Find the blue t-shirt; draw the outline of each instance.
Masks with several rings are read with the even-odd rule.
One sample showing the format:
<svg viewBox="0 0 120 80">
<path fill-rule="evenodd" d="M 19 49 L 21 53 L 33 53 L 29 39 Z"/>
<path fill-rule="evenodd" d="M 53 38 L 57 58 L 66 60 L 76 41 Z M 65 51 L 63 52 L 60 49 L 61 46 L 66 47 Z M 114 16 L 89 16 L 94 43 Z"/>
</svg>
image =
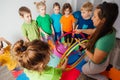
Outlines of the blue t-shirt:
<svg viewBox="0 0 120 80">
<path fill-rule="evenodd" d="M 61 27 L 60 20 L 62 16 L 61 14 L 53 14 L 51 15 L 53 27 L 55 32 L 61 32 Z"/>
<path fill-rule="evenodd" d="M 80 11 L 77 11 L 73 13 L 73 16 L 77 19 L 77 23 L 76 24 L 78 25 L 78 29 L 91 29 L 95 28 L 93 25 L 93 23 L 91 19 L 91 18 L 86 20 L 82 18 L 81 13 Z"/>
</svg>

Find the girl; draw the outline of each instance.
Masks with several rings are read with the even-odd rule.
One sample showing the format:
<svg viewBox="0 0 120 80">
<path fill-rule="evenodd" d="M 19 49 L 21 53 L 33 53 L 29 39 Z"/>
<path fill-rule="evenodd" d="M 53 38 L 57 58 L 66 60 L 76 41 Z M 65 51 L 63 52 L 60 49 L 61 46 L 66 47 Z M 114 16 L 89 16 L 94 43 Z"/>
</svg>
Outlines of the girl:
<svg viewBox="0 0 120 80">
<path fill-rule="evenodd" d="M 15 55 L 17 60 L 18 60 L 20 64 L 24 69 L 24 71 L 29 78 L 31 80 L 59 80 L 61 76 L 62 70 L 64 70 L 66 66 L 67 62 L 67 58 L 64 64 L 59 68 L 54 68 L 47 66 L 48 63 L 50 59 L 50 49 L 48 44 L 44 42 L 39 40 L 35 40 L 26 44 L 25 44 L 23 40 L 19 40 L 21 41 L 17 41 L 14 45 L 12 49 Z"/>
<path fill-rule="evenodd" d="M 52 34 L 55 33 L 51 31 L 53 31 L 51 27 L 52 20 L 51 19 L 49 15 L 47 14 L 46 13 L 46 6 L 45 2 L 41 2 L 43 1 L 39 2 L 34 2 L 34 4 L 35 4 L 37 9 L 39 13 L 39 15 L 36 20 L 40 30 L 40 33 L 42 40 L 47 42 L 49 38 L 51 39 L 52 38 Z"/>
<path fill-rule="evenodd" d="M 62 30 L 61 28 L 62 32 L 62 34 L 69 33 L 67 32 L 72 32 L 74 30 L 74 26 L 75 20 L 72 14 L 71 15 L 72 9 L 72 8 L 70 4 L 68 3 L 66 3 L 63 5 L 62 12 L 63 15 L 60 21 L 61 25 Z M 70 35 L 65 36 L 65 46 L 69 45 L 67 43 L 67 39 L 69 39 L 69 43 L 71 43 L 71 40 L 72 34 L 68 34 Z"/>
</svg>

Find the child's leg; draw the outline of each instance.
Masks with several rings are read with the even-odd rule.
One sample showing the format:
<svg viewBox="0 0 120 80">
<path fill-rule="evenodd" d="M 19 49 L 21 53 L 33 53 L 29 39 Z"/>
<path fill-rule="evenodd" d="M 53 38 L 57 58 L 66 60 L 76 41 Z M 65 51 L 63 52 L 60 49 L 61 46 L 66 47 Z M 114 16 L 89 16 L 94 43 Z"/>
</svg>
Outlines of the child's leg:
<svg viewBox="0 0 120 80">
<path fill-rule="evenodd" d="M 71 34 L 68 34 L 69 43 L 71 43 L 72 36 L 72 32 Z"/>
<path fill-rule="evenodd" d="M 64 37 L 65 43 L 67 43 L 67 36 Z M 66 32 L 62 32 L 65 34 L 66 34 Z"/>
<path fill-rule="evenodd" d="M 55 32 L 54 42 L 55 41 L 56 43 L 57 39 L 57 32 Z"/>
<path fill-rule="evenodd" d="M 58 32 L 57 34 L 57 38 L 58 40 L 61 36 L 61 32 Z M 61 40 L 60 41 L 61 43 Z"/>
<path fill-rule="evenodd" d="M 48 36 L 47 34 L 41 32 L 41 40 L 47 42 Z"/>
</svg>

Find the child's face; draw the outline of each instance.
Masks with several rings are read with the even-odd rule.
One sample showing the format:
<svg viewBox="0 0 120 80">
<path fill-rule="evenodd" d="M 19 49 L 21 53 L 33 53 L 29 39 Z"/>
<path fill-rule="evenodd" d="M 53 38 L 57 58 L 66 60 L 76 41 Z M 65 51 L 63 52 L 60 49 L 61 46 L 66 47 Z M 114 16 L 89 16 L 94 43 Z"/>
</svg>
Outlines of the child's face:
<svg viewBox="0 0 120 80">
<path fill-rule="evenodd" d="M 59 14 L 60 10 L 61 9 L 57 6 L 56 5 L 53 9 L 55 14 Z"/>
<path fill-rule="evenodd" d="M 46 13 L 46 6 L 39 6 L 39 9 L 38 10 L 41 15 L 45 15 Z"/>
<path fill-rule="evenodd" d="M 24 13 L 23 18 L 25 21 L 25 22 L 30 23 L 31 23 L 32 17 L 31 18 L 31 13 Z"/>
<path fill-rule="evenodd" d="M 87 19 L 91 17 L 92 12 L 91 11 L 83 10 L 85 9 L 81 10 L 81 15 L 83 19 Z"/>
<path fill-rule="evenodd" d="M 70 13 L 70 9 L 68 7 L 67 9 L 65 9 L 64 13 L 66 14 L 64 15 L 69 15 Z"/>
</svg>

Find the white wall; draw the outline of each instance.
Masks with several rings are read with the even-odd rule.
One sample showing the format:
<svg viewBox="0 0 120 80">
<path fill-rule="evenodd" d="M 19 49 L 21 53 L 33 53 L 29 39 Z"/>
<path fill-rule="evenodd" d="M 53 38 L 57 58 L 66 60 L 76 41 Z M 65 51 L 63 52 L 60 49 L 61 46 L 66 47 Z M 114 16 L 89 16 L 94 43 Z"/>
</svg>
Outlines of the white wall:
<svg viewBox="0 0 120 80">
<path fill-rule="evenodd" d="M 32 13 L 33 19 L 36 19 L 36 16 L 38 16 L 38 13 L 37 13 L 35 5 L 33 3 L 36 1 L 41 1 L 39 0 L 0 0 L 0 38 L 1 36 L 6 38 L 8 40 L 13 43 L 14 42 L 17 40 L 22 39 L 23 39 L 22 33 L 21 30 L 21 26 L 23 22 L 23 20 L 19 17 L 18 10 L 21 6 L 26 6 L 30 8 Z M 95 5 L 99 4 L 102 0 L 46 0 L 47 9 L 47 13 L 51 14 L 53 12 L 52 10 L 52 6 L 54 2 L 59 2 L 62 8 L 62 5 L 66 2 L 72 3 L 71 4 L 73 8 L 73 11 L 79 10 L 81 5 L 84 3 L 82 2 L 89 1 L 94 2 Z M 118 31 L 117 33 L 117 37 L 120 38 L 120 27 L 119 29 L 120 22 L 119 24 L 120 18 L 120 14 L 119 17 L 115 24 L 115 28 L 116 27 Z M 111 0 L 117 2 L 120 6 L 120 0 Z"/>
<path fill-rule="evenodd" d="M 35 5 L 33 3 L 36 1 L 41 1 L 39 0 L 0 0 L 0 37 L 4 37 L 8 40 L 13 43 L 14 42 L 17 40 L 22 39 L 23 39 L 22 33 L 21 30 L 21 26 L 23 22 L 23 20 L 19 17 L 18 10 L 21 6 L 26 6 L 31 9 L 33 20 L 34 18 L 35 20 L 38 15 L 38 13 L 37 13 Z M 66 0 L 47 0 L 46 4 L 47 6 L 47 13 L 51 14 L 52 12 L 52 6 L 54 2 L 59 2 L 62 7 L 62 4 L 66 2 Z"/>
</svg>

